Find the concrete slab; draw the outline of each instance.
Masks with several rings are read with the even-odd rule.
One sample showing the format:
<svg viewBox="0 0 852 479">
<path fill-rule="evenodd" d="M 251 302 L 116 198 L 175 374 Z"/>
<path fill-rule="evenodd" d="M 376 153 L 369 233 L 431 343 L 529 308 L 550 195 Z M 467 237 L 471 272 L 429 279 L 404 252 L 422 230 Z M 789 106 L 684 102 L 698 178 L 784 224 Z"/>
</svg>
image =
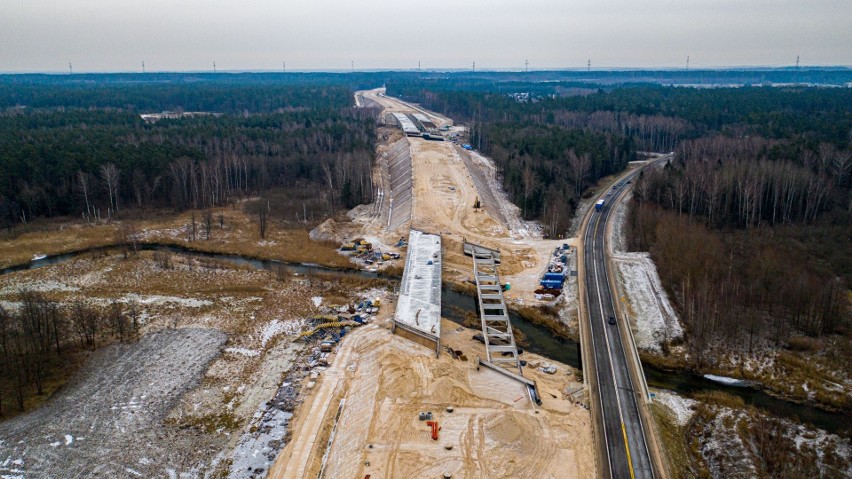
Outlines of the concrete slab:
<svg viewBox="0 0 852 479">
<path fill-rule="evenodd" d="M 420 132 L 419 130 L 407 115 L 397 112 L 392 112 L 392 114 L 395 118 L 402 129 L 406 135 L 411 136 L 419 136 Z"/>
<path fill-rule="evenodd" d="M 441 236 L 425 233 L 412 229 L 409 236 L 407 257 L 394 319 L 399 324 L 438 341 L 440 337 L 441 291 Z"/>
</svg>

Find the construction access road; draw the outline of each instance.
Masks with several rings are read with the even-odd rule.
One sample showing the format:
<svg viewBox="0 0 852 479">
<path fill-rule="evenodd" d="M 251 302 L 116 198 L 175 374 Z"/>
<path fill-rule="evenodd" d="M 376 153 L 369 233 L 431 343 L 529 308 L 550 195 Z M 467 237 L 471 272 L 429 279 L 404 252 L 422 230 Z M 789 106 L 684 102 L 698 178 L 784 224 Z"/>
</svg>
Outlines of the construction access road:
<svg viewBox="0 0 852 479">
<path fill-rule="evenodd" d="M 585 357 L 594 362 L 585 371 L 595 371 L 590 379 L 599 445 L 604 447 L 603 462 L 600 469 L 603 476 L 613 478 L 653 478 L 657 476 L 643 422 L 642 408 L 646 392 L 641 377 L 641 366 L 636 358 L 632 338 L 622 338 L 622 331 L 629 331 L 629 324 L 621 324 L 626 320 L 616 307 L 608 269 L 606 250 L 607 226 L 614 201 L 629 187 L 629 183 L 639 172 L 641 167 L 624 176 L 602 197 L 604 204 L 600 211 L 591 210 L 583 233 L 583 277 L 591 351 Z"/>
</svg>

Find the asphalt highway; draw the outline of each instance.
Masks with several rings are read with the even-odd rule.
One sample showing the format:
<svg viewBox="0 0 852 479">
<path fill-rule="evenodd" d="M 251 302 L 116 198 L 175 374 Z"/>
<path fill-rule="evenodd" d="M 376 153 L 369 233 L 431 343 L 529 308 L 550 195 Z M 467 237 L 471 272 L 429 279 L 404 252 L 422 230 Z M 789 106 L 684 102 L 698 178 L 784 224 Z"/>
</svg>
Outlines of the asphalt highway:
<svg viewBox="0 0 852 479">
<path fill-rule="evenodd" d="M 623 343 L 619 326 L 625 319 L 617 316 L 610 287 L 606 262 L 605 246 L 606 224 L 609 218 L 613 202 L 628 185 L 627 181 L 635 177 L 638 171 L 621 180 L 604 198 L 605 202 L 601 211 L 594 211 L 591 215 L 584 236 L 585 287 L 592 342 L 592 355 L 595 365 L 595 382 L 598 389 L 592 398 L 599 401 L 599 410 L 607 463 L 602 465 L 602 477 L 621 478 L 655 478 L 638 406 L 641 388 L 632 383 L 628 368 L 627 351 Z M 611 316 L 620 324 L 609 324 Z"/>
</svg>

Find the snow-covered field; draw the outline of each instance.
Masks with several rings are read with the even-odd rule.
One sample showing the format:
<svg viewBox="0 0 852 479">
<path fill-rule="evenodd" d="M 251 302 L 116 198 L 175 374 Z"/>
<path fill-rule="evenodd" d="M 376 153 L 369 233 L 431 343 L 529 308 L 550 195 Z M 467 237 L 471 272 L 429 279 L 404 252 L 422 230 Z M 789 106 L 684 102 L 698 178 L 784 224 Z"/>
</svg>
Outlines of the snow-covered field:
<svg viewBox="0 0 852 479">
<path fill-rule="evenodd" d="M 722 408 L 715 418 L 706 425 L 699 436 L 700 452 L 707 466 L 711 473 L 712 477 L 737 478 L 747 479 L 759 477 L 758 472 L 753 462 L 748 448 L 733 426 L 739 417 L 737 412 L 727 408 Z"/>
<path fill-rule="evenodd" d="M 227 336 L 219 331 L 204 329 L 177 329 L 148 334 L 135 344 L 109 346 L 93 354 L 79 374 L 65 387 L 63 392 L 38 409 L 0 424 L 0 477 L 20 475 L 29 478 L 52 477 L 127 477 L 135 472 L 144 477 L 165 477 L 173 473 L 194 475 L 205 452 L 218 443 L 213 436 L 196 434 L 191 430 L 179 430 L 163 423 L 167 413 L 184 392 L 198 384 L 209 362 L 218 356 Z"/>
<path fill-rule="evenodd" d="M 621 288 L 626 293 L 630 306 L 629 311 L 633 323 L 637 348 L 659 352 L 663 343 L 682 337 L 683 331 L 676 314 L 660 282 L 655 266 L 647 253 L 622 253 L 613 256 L 618 274 Z"/>
</svg>

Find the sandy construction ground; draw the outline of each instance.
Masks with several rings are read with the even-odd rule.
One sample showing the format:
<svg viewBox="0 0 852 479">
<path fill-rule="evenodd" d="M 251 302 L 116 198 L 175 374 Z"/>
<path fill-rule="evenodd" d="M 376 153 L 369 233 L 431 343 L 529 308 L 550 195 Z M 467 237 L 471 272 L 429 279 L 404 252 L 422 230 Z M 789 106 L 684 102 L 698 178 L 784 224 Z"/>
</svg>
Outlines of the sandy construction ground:
<svg viewBox="0 0 852 479">
<path fill-rule="evenodd" d="M 391 333 L 387 323 L 358 330 L 345 339 L 330 369 L 322 375 L 318 394 L 329 403 L 318 409 L 308 399 L 297 413 L 294 440 L 277 461 L 269 478 L 314 477 L 322 470 L 322 477 L 384 478 L 397 477 L 440 477 L 445 473 L 468 478 L 582 478 L 595 476 L 594 451 L 589 412 L 564 393 L 581 387 L 572 368 L 525 353 L 531 366 L 547 362 L 557 366 L 558 373 L 550 376 L 528 366 L 526 375 L 537 381 L 543 400 L 542 407 L 533 407 L 523 386 L 485 368 L 476 369 L 474 359 L 485 352 L 482 344 L 471 340 L 473 331 L 445 321 L 442 327 L 444 344 L 465 353 L 467 360 L 455 360 L 445 351 L 436 359 L 434 351 Z M 431 411 L 440 428 L 438 441 L 432 440 L 429 426 L 418 418 L 418 412 Z M 299 437 L 311 438 L 299 443 Z"/>
</svg>

